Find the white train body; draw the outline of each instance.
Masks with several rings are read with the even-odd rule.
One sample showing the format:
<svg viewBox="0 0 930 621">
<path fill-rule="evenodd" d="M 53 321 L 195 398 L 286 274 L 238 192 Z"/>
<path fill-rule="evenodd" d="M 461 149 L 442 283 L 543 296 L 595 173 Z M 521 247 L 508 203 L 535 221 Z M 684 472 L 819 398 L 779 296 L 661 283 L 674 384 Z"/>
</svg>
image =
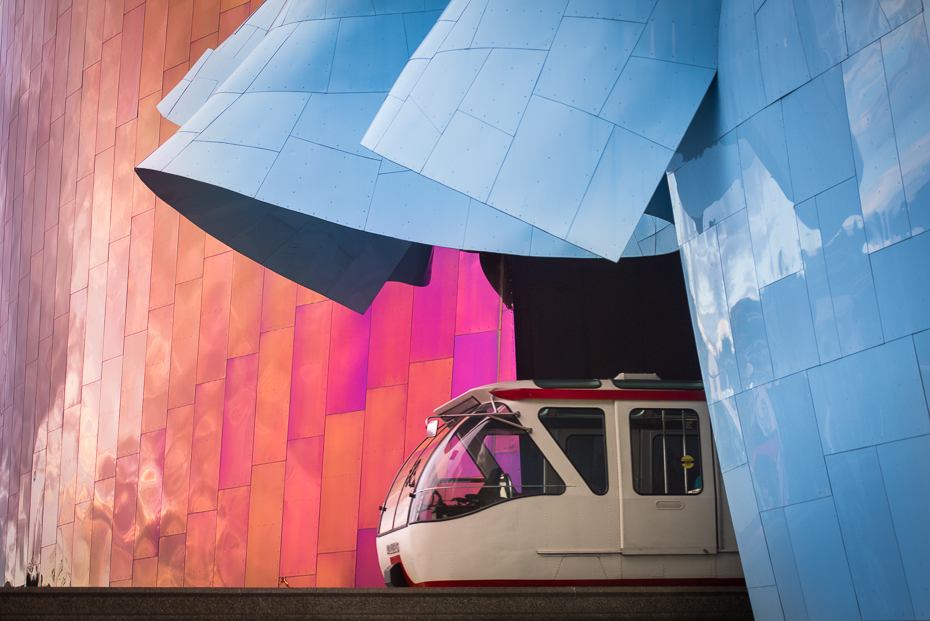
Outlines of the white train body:
<svg viewBox="0 0 930 621">
<path fill-rule="evenodd" d="M 445 586 L 625 585 L 630 586 L 744 585 L 744 581 L 714 446 L 705 398 L 699 385 L 660 381 L 652 375 L 614 380 L 565 383 L 523 381 L 497 384 L 474 389 L 434 411 L 442 423 L 434 437 L 427 437 L 399 471 L 383 508 L 377 543 L 379 561 L 388 585 Z"/>
</svg>

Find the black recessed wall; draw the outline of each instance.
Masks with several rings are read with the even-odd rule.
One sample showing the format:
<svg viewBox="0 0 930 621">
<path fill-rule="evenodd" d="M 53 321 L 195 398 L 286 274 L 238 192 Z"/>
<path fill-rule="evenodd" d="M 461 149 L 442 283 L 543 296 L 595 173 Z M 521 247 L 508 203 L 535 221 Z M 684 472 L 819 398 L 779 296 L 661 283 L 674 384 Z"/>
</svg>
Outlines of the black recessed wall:
<svg viewBox="0 0 930 621">
<path fill-rule="evenodd" d="M 664 379 L 701 379 L 679 253 L 654 257 L 626 258 L 616 263 L 604 260 L 562 259 L 482 255 L 482 264 L 491 282 L 507 302 L 512 301 L 514 311 L 517 379 L 558 379 L 611 378 L 622 372 L 656 373 Z"/>
</svg>

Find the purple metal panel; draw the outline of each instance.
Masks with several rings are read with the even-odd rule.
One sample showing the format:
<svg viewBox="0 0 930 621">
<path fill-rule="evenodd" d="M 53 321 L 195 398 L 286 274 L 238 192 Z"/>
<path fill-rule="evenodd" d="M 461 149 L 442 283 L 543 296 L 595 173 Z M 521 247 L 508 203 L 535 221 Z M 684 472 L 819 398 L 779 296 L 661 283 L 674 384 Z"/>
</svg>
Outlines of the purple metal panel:
<svg viewBox="0 0 930 621">
<path fill-rule="evenodd" d="M 298 307 L 296 311 L 296 317 L 288 430 L 288 439 L 293 439 L 323 435 L 326 400 L 326 391 L 333 302 L 322 302 Z"/>
<path fill-rule="evenodd" d="M 415 289 L 410 352 L 410 361 L 415 362 L 452 357 L 454 347 L 455 317 L 459 251 L 442 248 L 434 248 L 431 281 L 427 287 Z"/>
<path fill-rule="evenodd" d="M 334 305 L 333 309 L 330 351 L 339 353 L 329 357 L 326 403 L 326 414 L 363 410 L 365 406 L 365 398 L 367 383 L 367 367 L 371 308 L 362 316 L 340 305 Z"/>
<path fill-rule="evenodd" d="M 220 457 L 219 488 L 224 489 L 242 486 L 248 486 L 250 482 L 258 374 L 259 356 L 255 354 L 229 360 L 227 364 L 227 376 Z"/>
<path fill-rule="evenodd" d="M 499 357 L 499 364 L 498 381 L 504 382 L 516 380 L 515 340 L 514 323 L 514 312 L 505 308 L 502 311 L 502 322 L 500 336 L 501 341 Z"/>
<path fill-rule="evenodd" d="M 499 374 L 497 366 L 499 357 L 498 346 L 499 333 L 495 331 L 455 336 L 455 354 L 453 363 L 452 396 L 459 395 L 472 388 L 494 382 Z"/>
<path fill-rule="evenodd" d="M 459 267 L 456 300 L 456 335 L 498 330 L 500 325 L 500 298 L 489 283 L 481 268 L 478 253 L 461 252 L 459 256 Z"/>
<path fill-rule="evenodd" d="M 197 386 L 193 420 L 193 443 L 191 451 L 191 482 L 189 496 L 189 509 L 191 513 L 216 510 L 221 450 L 221 440 L 224 408 L 225 380 L 218 380 Z"/>
<path fill-rule="evenodd" d="M 381 291 L 372 305 L 367 387 L 372 388 L 402 384 L 407 382 L 410 353 L 410 341 L 413 309 L 414 287 L 389 281 Z"/>
<path fill-rule="evenodd" d="M 177 408 L 168 411 L 161 505 L 160 535 L 164 537 L 186 532 L 187 527 L 188 499 L 191 477 L 191 450 L 193 434 L 194 404 Z"/>
<path fill-rule="evenodd" d="M 376 547 L 376 528 L 359 530 L 356 551 L 355 587 L 385 587 L 384 578 L 378 559 Z"/>
</svg>

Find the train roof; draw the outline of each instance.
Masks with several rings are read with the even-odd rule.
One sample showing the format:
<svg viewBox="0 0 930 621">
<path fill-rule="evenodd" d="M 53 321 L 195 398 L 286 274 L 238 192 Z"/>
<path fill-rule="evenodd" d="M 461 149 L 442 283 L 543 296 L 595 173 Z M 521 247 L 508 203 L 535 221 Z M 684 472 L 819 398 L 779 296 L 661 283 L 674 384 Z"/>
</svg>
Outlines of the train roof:
<svg viewBox="0 0 930 621">
<path fill-rule="evenodd" d="M 653 374 L 622 374 L 615 378 L 603 380 L 528 380 L 490 384 L 472 389 L 434 410 L 436 416 L 461 413 L 478 404 L 490 401 L 494 398 L 512 401 L 532 400 L 537 401 L 558 400 L 665 401 L 706 401 L 702 381 L 663 380 Z"/>
</svg>

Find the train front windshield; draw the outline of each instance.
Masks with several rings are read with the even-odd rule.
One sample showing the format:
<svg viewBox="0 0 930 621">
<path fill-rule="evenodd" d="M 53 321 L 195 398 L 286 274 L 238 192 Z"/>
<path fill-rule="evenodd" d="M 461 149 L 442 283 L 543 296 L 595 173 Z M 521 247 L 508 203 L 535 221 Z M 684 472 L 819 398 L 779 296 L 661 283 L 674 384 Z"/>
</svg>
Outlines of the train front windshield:
<svg viewBox="0 0 930 621">
<path fill-rule="evenodd" d="M 520 426 L 515 417 L 501 404 L 481 404 L 443 437 L 439 436 L 425 446 L 421 445 L 398 475 L 387 500 L 381 523 L 380 534 L 405 526 L 408 520 L 412 523 L 456 518 L 511 499 L 546 494 L 561 494 L 565 488 L 563 481 L 545 458 L 526 430 Z M 493 417 L 480 416 L 489 412 Z M 392 520 L 384 519 L 390 513 Z"/>
</svg>

